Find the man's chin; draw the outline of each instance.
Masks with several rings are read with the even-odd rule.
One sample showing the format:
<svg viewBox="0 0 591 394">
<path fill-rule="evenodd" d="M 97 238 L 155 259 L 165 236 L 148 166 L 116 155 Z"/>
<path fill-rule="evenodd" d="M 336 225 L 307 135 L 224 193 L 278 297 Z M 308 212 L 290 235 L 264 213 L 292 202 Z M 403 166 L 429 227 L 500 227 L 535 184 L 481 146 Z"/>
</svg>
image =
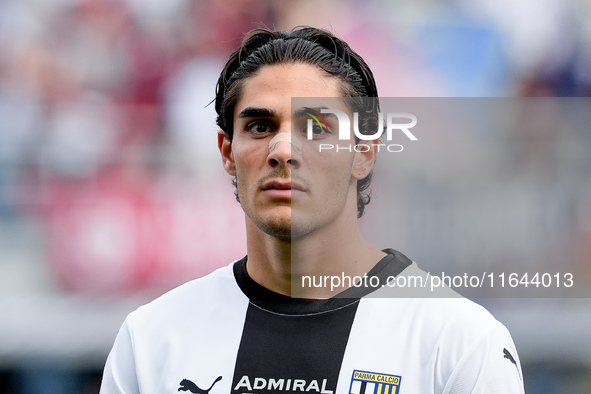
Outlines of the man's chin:
<svg viewBox="0 0 591 394">
<path fill-rule="evenodd" d="M 291 224 L 262 223 L 255 223 L 260 230 L 269 235 L 275 238 L 277 238 L 287 242 L 287 241 L 291 241 L 292 236 L 291 231 Z"/>
<path fill-rule="evenodd" d="M 275 224 L 271 225 L 267 223 L 261 226 L 257 225 L 262 231 L 271 236 L 286 242 L 290 242 L 295 241 L 308 235 L 313 231 L 309 228 L 305 226 L 299 226 L 295 224 L 291 223 L 287 225 L 277 225 Z"/>
<path fill-rule="evenodd" d="M 276 211 L 264 217 L 253 217 L 251 218 L 255 225 L 263 232 L 271 236 L 284 241 L 293 241 L 310 233 L 311 229 L 307 226 L 305 221 L 297 220 L 294 223 L 293 216 L 293 212 L 290 207 L 288 212 L 283 211 L 281 212 Z"/>
</svg>

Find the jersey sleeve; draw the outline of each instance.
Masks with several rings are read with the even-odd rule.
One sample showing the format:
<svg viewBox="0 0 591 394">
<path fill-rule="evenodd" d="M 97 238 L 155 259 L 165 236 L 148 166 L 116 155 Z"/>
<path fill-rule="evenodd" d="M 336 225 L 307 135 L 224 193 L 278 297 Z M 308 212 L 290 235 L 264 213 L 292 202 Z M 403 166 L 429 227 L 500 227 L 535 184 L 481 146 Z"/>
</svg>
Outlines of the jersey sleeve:
<svg viewBox="0 0 591 394">
<path fill-rule="evenodd" d="M 493 329 L 480 340 L 473 345 L 462 358 L 454 370 L 443 392 L 445 394 L 524 394 L 523 377 L 520 362 L 512 339 L 508 331 L 503 325 L 499 324 L 499 326 Z"/>
<path fill-rule="evenodd" d="M 113 347 L 107 359 L 104 371 L 101 385 L 100 394 L 140 394 L 139 390 L 135 364 L 135 358 L 133 348 L 133 341 L 130 329 L 130 323 L 129 316 L 120 329 L 115 340 Z"/>
</svg>

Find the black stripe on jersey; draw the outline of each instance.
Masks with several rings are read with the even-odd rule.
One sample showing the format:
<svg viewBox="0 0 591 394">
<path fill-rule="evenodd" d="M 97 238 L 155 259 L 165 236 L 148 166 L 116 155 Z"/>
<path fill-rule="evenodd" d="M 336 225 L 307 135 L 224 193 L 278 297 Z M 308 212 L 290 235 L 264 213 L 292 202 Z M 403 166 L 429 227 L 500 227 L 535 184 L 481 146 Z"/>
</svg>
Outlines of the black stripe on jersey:
<svg viewBox="0 0 591 394">
<path fill-rule="evenodd" d="M 359 302 L 358 294 L 367 295 L 372 289 L 357 288 L 346 297 L 323 300 L 294 298 L 273 292 L 256 283 L 246 272 L 246 257 L 234 265 L 234 272 L 237 282 L 241 289 L 250 300 L 237 357 L 232 386 L 232 393 L 256 393 L 260 394 L 305 392 L 312 393 L 334 393 L 348 340 Z M 410 264 L 410 260 L 398 252 L 387 249 L 388 256 L 384 257 L 368 274 L 386 278 L 391 275 L 396 275 Z"/>
<path fill-rule="evenodd" d="M 253 304 L 249 306 L 237 357 L 232 386 L 234 393 L 291 393 L 307 391 L 311 393 L 334 392 L 351 327 L 359 302 L 354 302 L 342 308 L 316 314 L 300 315 L 279 314 L 261 309 Z"/>
</svg>

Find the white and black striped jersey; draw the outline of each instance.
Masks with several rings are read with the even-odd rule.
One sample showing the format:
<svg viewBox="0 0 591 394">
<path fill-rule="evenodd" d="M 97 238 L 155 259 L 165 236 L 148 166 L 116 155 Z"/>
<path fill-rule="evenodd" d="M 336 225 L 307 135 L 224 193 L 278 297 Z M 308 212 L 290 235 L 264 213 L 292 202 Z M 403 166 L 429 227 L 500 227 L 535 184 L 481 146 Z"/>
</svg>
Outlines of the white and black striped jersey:
<svg viewBox="0 0 591 394">
<path fill-rule="evenodd" d="M 131 313 L 119 331 L 105 368 L 101 390 L 102 394 L 126 393 L 159 394 L 185 392 L 207 394 L 334 393 L 371 394 L 472 393 L 510 394 L 523 392 L 522 372 L 516 350 L 507 329 L 482 307 L 464 298 L 355 297 L 351 296 L 323 300 L 297 299 L 275 293 L 259 285 L 247 275 L 245 258 L 200 279 L 189 282 Z M 401 253 L 387 249 L 388 254 L 368 274 L 383 278 L 395 274 L 424 273 Z"/>
</svg>

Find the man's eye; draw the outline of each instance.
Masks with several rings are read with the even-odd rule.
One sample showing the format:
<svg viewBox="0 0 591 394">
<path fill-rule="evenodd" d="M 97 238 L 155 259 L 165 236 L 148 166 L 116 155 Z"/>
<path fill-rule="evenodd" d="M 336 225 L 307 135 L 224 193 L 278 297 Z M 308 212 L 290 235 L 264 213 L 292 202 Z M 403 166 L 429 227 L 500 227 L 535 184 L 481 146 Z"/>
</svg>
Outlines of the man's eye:
<svg viewBox="0 0 591 394">
<path fill-rule="evenodd" d="M 247 128 L 247 130 L 255 134 L 260 134 L 269 133 L 273 131 L 273 130 L 269 124 L 262 122 L 254 122 L 250 124 L 249 124 Z"/>
<path fill-rule="evenodd" d="M 313 126 L 312 130 L 314 135 L 321 135 L 327 132 L 326 128 L 324 126 L 320 126 L 316 125 L 317 126 Z"/>
<path fill-rule="evenodd" d="M 313 124 L 311 127 L 312 137 L 314 139 L 322 139 L 329 136 L 331 133 L 331 131 L 327 129 L 324 125 Z M 302 130 L 301 131 L 304 136 L 308 136 L 308 129 L 307 127 Z"/>
</svg>

